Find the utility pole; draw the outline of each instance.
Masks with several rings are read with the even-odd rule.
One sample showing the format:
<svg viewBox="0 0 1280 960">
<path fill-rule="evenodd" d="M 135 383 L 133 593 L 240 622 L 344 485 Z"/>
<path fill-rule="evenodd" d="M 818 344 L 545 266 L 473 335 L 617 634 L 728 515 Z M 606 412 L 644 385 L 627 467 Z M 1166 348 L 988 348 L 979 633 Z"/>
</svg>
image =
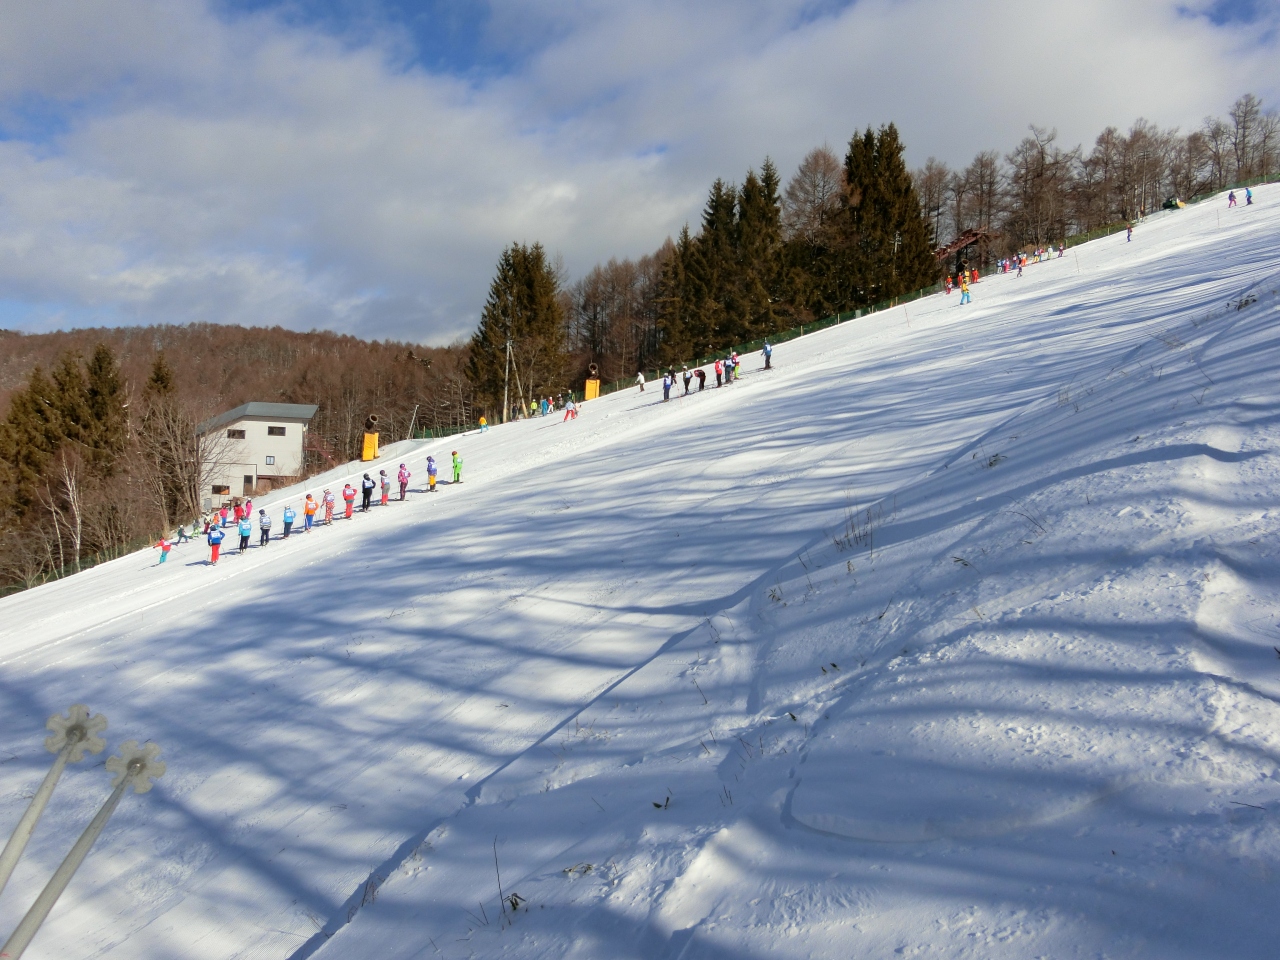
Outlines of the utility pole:
<svg viewBox="0 0 1280 960">
<path fill-rule="evenodd" d="M 506 350 L 506 365 L 504 373 L 504 397 L 502 419 L 503 424 L 508 423 L 509 405 L 509 376 L 511 357 L 511 339 L 507 338 L 505 346 Z"/>
</svg>

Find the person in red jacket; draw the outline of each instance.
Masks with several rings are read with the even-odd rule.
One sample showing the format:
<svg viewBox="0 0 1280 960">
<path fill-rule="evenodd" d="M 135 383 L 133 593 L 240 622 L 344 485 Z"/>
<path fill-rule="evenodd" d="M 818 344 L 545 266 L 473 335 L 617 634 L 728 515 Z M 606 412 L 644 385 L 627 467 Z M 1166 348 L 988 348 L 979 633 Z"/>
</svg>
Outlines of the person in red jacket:
<svg viewBox="0 0 1280 960">
<path fill-rule="evenodd" d="M 345 505 L 344 517 L 348 519 L 352 518 L 355 499 L 357 492 L 355 488 L 348 482 L 344 487 L 342 493 Z"/>
</svg>

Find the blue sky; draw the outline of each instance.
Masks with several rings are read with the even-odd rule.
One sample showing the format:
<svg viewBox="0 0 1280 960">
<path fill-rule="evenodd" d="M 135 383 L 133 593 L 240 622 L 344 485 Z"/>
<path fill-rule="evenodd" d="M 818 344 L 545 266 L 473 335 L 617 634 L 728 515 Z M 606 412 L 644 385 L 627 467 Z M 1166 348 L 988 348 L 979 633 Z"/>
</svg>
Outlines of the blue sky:
<svg viewBox="0 0 1280 960">
<path fill-rule="evenodd" d="M 961 166 L 981 149 L 1009 150 L 1033 123 L 1057 128 L 1064 144 L 1088 143 L 1108 124 L 1125 129 L 1140 115 L 1167 128 L 1191 129 L 1247 91 L 1280 104 L 1276 4 L 1243 0 L 1084 0 L 1010 8 L 1005 0 L 973 0 L 960 15 L 947 0 L 569 0 L 555 5 L 527 0 L 115 0 L 1 0 L 5 27 L 0 36 L 0 326 L 33 331 L 88 324 L 212 321 L 324 328 L 437 343 L 466 335 L 476 322 L 496 258 L 511 241 L 542 241 L 576 278 L 600 260 L 649 252 L 696 215 L 713 178 L 738 179 L 769 155 L 787 177 L 807 150 L 825 142 L 838 149 L 858 127 L 896 121 L 915 165 L 932 155 Z"/>
</svg>

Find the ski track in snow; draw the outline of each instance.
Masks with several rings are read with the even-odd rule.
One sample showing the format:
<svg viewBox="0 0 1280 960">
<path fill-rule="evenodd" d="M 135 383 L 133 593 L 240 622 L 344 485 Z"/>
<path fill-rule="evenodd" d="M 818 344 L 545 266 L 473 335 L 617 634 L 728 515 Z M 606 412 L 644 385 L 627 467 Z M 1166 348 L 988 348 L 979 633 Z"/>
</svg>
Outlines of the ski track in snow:
<svg viewBox="0 0 1280 960">
<path fill-rule="evenodd" d="M 77 701 L 109 715 L 109 743 L 154 737 L 170 770 L 150 795 L 127 798 L 27 956 L 139 958 L 718 958 L 851 956 L 1241 958 L 1273 956 L 1280 843 L 1280 594 L 1276 542 L 1280 464 L 1280 186 L 1218 222 L 1219 200 L 1152 217 L 1135 231 L 976 285 L 970 307 L 944 294 L 779 345 L 770 373 L 752 356 L 742 383 L 660 403 L 660 389 L 630 390 L 586 404 L 574 424 L 547 417 L 446 440 L 396 444 L 373 469 L 406 461 L 415 474 L 409 500 L 207 566 L 202 542 L 177 547 L 163 568 L 144 552 L 0 601 L 1 824 L 14 824 L 44 770 L 43 719 Z M 9 930 L 107 792 L 102 755 L 69 770 L 0 904 L 0 923 Z M 463 452 L 465 483 L 425 494 L 425 456 Z M 272 511 L 365 470 L 353 465 L 260 501 Z"/>
</svg>

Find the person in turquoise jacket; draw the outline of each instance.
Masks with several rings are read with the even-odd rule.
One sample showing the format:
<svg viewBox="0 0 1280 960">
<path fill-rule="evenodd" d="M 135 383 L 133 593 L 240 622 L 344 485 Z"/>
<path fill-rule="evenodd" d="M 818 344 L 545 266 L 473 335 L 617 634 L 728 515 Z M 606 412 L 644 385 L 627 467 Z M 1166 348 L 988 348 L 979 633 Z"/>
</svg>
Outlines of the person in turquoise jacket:
<svg viewBox="0 0 1280 960">
<path fill-rule="evenodd" d="M 296 519 L 296 514 L 291 506 L 286 506 L 283 512 L 282 521 L 283 519 L 283 538 L 289 538 L 292 525 Z"/>
<path fill-rule="evenodd" d="M 237 527 L 240 538 L 239 552 L 245 552 L 249 547 L 249 543 L 253 530 L 252 519 L 246 515 L 239 522 Z"/>
</svg>

